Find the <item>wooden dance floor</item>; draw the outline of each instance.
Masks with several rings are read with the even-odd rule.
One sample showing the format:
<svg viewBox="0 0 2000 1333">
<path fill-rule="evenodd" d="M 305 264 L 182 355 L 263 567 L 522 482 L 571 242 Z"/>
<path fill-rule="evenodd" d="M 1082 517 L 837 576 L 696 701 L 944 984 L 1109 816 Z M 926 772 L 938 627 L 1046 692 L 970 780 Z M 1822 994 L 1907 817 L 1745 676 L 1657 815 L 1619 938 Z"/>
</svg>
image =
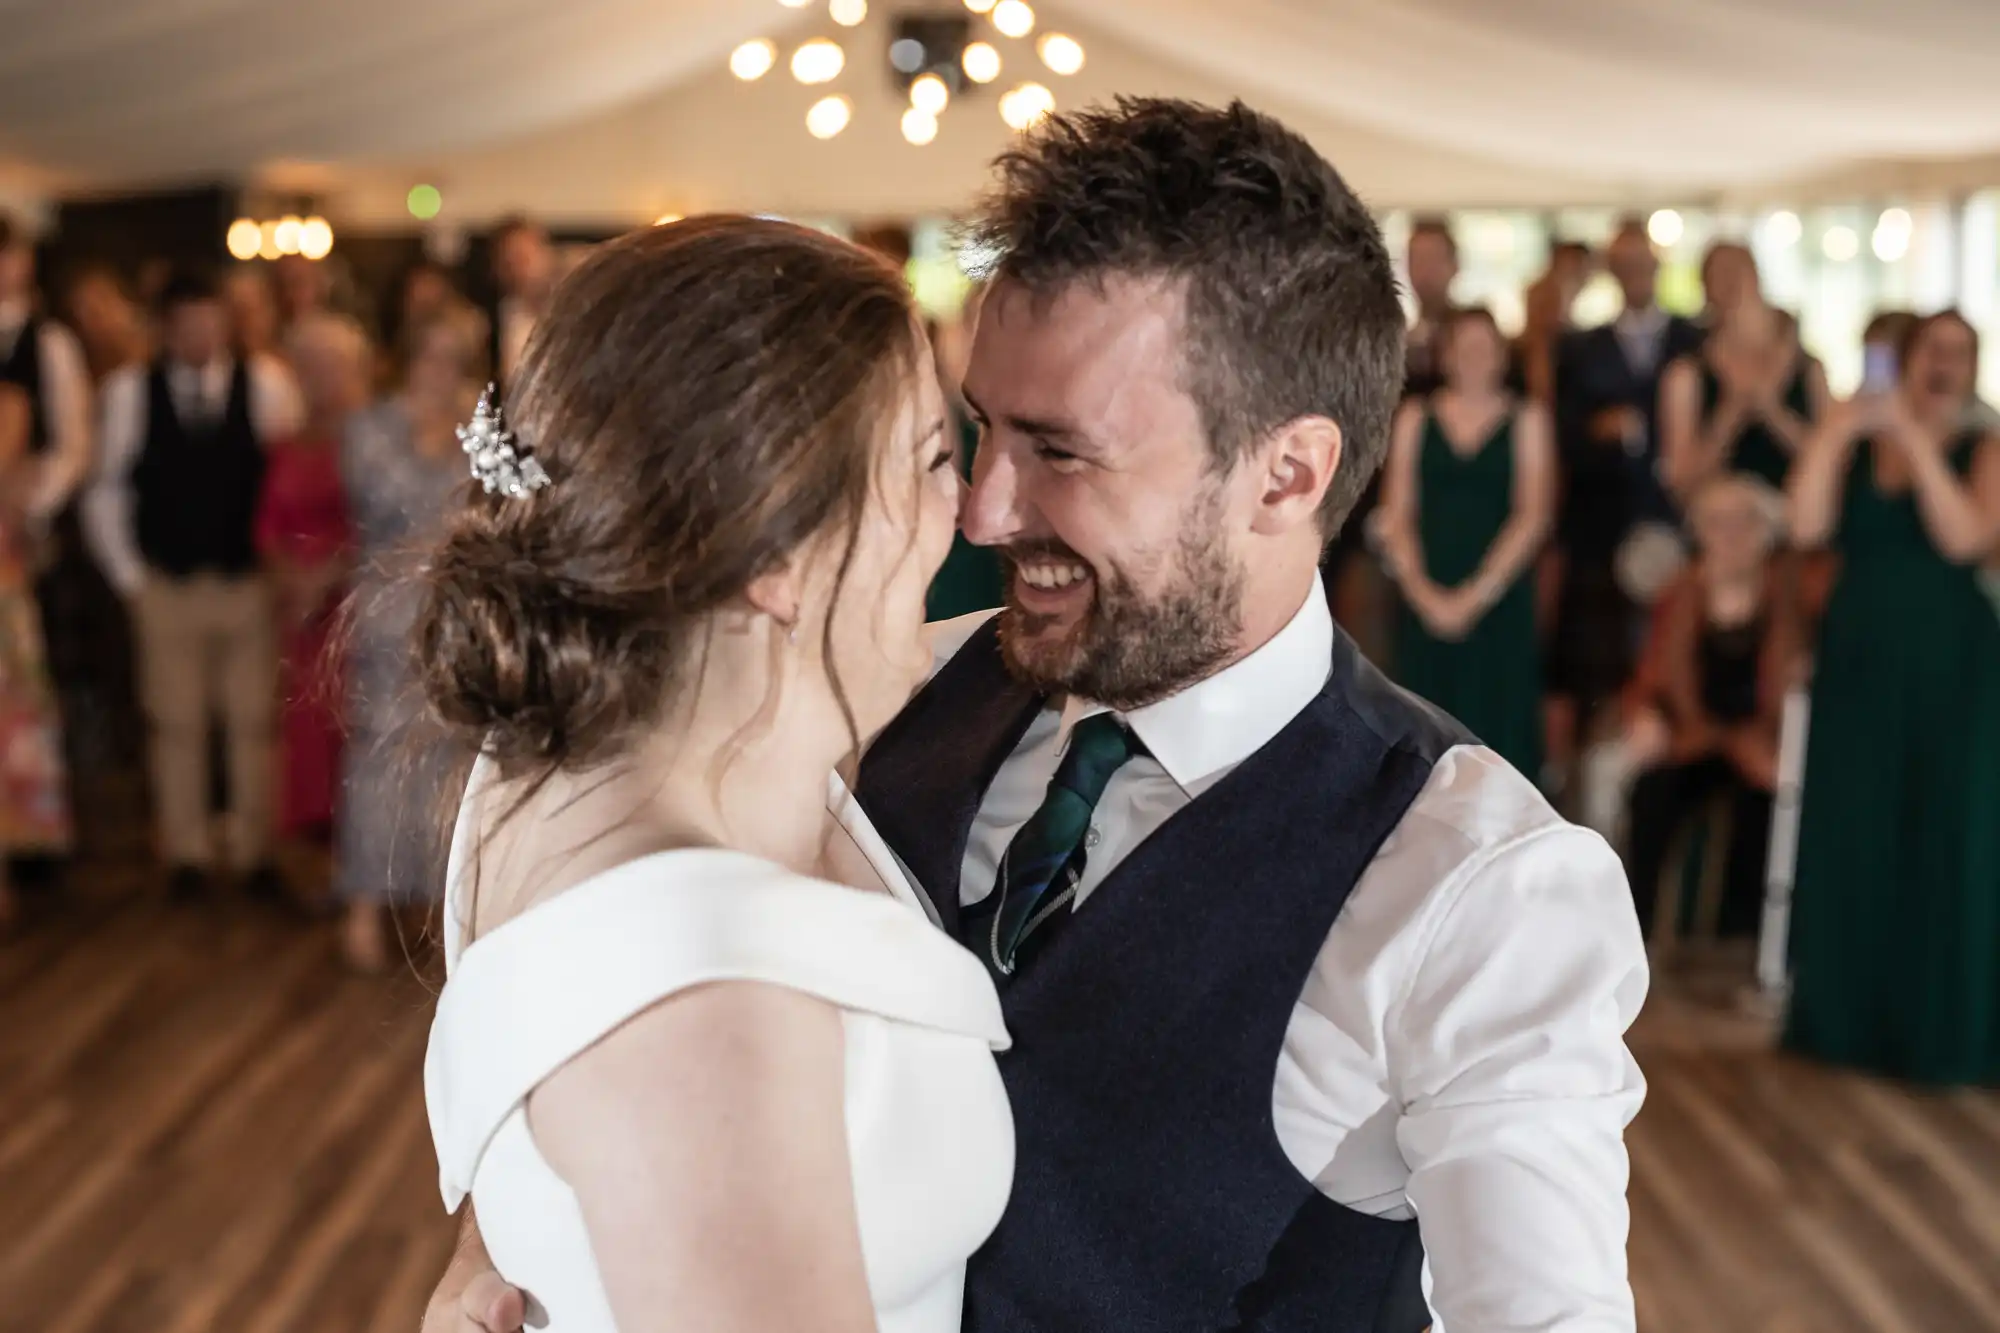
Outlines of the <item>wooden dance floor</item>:
<svg viewBox="0 0 2000 1333">
<path fill-rule="evenodd" d="M 89 873 L 20 940 L 0 945 L 0 1330 L 10 1333 L 414 1333 L 423 1299 L 446 1260 L 453 1231 L 438 1198 L 419 1081 L 430 994 L 413 973 L 377 982 L 345 974 L 328 928 L 302 925 L 233 899 L 174 909 L 144 896 L 135 871 Z M 1636 1041 L 1653 1090 L 1632 1136 L 1633 1268 L 1645 1333 L 1967 1333 L 2000 1329 L 2000 1094 L 1928 1094 L 1823 1071 L 1766 1053 L 1752 1026 L 1685 981 L 1660 986 Z"/>
</svg>

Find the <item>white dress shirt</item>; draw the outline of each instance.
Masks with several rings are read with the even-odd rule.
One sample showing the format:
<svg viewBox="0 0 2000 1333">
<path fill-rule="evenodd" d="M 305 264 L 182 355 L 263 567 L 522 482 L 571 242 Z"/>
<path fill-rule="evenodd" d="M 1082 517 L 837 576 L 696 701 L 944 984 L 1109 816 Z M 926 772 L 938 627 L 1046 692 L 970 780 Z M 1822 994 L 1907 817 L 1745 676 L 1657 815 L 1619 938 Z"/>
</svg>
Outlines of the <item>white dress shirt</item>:
<svg viewBox="0 0 2000 1333">
<path fill-rule="evenodd" d="M 1614 321 L 1614 330 L 1628 364 L 1637 375 L 1650 376 L 1658 370 L 1669 319 L 1668 314 L 1656 304 L 1641 308 L 1627 308 Z"/>
<path fill-rule="evenodd" d="M 148 433 L 148 365 L 127 366 L 107 377 L 102 388 L 100 454 L 96 476 L 83 501 L 81 516 L 86 540 L 108 580 L 126 598 L 136 595 L 145 578 L 145 563 L 137 545 L 131 477 Z M 294 378 L 281 361 L 260 354 L 249 361 L 249 410 L 253 431 L 264 445 L 294 435 L 303 425 L 304 409 Z M 194 422 L 218 420 L 226 410 L 235 361 L 225 356 L 202 368 L 170 363 L 167 373 L 167 387 L 181 420 Z"/>
<path fill-rule="evenodd" d="M 38 460 L 39 470 L 28 497 L 29 518 L 43 521 L 61 510 L 84 481 L 91 467 L 91 387 L 84 354 L 74 334 L 60 325 L 44 319 L 39 327 L 40 395 L 48 436 L 48 449 Z M 32 312 L 26 301 L 0 302 L 0 362 L 11 359 Z"/>
<path fill-rule="evenodd" d="M 1356 885 L 1303 988 L 1273 1080 L 1278 1140 L 1293 1165 L 1331 1200 L 1375 1216 L 1418 1219 L 1426 1252 L 1425 1289 L 1440 1333 L 1608 1333 L 1636 1328 L 1626 1263 L 1628 1163 L 1622 1133 L 1643 1101 L 1644 1079 L 1623 1041 L 1648 989 L 1643 941 L 1621 863 L 1598 835 L 1562 822 L 1528 781 L 1483 746 L 1451 749 Z M 1280 634 L 1238 663 L 1170 698 L 1123 716 L 1147 749 L 1112 777 L 1096 810 L 1077 909 L 1145 838 L 1273 738 L 1321 692 L 1331 670 L 1334 627 L 1319 583 Z M 1073 726 L 1100 708 L 1074 699 L 1037 717 L 988 790 L 971 832 L 960 881 L 965 905 L 988 896 L 1006 843 L 1040 803 Z M 991 611 L 934 626 L 934 671 L 961 647 Z"/>
</svg>

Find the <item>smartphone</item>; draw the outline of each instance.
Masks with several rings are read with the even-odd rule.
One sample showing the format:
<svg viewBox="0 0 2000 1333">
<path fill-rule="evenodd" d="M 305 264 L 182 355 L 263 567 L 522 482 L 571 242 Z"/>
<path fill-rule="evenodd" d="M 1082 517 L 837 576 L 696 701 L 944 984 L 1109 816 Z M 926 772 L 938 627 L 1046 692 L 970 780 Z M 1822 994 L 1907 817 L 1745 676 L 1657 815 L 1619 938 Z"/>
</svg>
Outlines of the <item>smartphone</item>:
<svg viewBox="0 0 2000 1333">
<path fill-rule="evenodd" d="M 1864 366 L 1861 389 L 1864 394 L 1881 394 L 1889 392 L 1895 385 L 1898 375 L 1898 363 L 1895 349 L 1885 344 L 1872 343 L 1864 346 Z"/>
</svg>

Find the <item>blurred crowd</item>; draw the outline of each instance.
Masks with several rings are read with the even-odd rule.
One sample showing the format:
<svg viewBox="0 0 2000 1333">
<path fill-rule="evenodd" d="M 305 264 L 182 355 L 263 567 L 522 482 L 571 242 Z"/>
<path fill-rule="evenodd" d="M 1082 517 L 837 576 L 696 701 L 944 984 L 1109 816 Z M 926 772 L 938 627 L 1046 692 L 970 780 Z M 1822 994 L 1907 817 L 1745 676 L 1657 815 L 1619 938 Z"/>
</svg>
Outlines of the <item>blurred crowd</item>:
<svg viewBox="0 0 2000 1333">
<path fill-rule="evenodd" d="M 0 921 L 18 917 L 23 887 L 56 878 L 74 850 L 73 770 L 104 771 L 143 754 L 155 852 L 169 897 L 201 901 L 232 879 L 250 896 L 303 915 L 339 914 L 347 957 L 360 969 L 379 970 L 395 955 L 391 909 L 430 894 L 438 840 L 433 812 L 411 806 L 425 753 L 406 742 L 409 618 L 396 575 L 436 528 L 467 474 L 456 433 L 482 387 L 516 366 L 560 265 L 546 232 L 524 219 L 507 223 L 492 238 L 491 298 L 475 305 L 451 268 L 423 260 L 410 266 L 365 320 L 366 301 L 336 293 L 329 267 L 297 256 L 216 273 L 142 265 L 133 284 L 111 267 L 85 266 L 43 292 L 28 236 L 0 219 L 0 665 L 0 843 L 11 875 L 0 883 Z M 283 873 L 291 846 L 330 852 L 330 886 Z"/>
<path fill-rule="evenodd" d="M 2000 419 L 1976 397 L 1978 337 L 1954 312 L 1885 312 L 1868 327 L 1865 383 L 1839 402 L 1789 314 L 1767 302 L 1749 249 L 1719 242 L 1702 263 L 1703 310 L 1687 318 L 1659 306 L 1657 256 L 1641 222 L 1626 222 L 1601 250 L 1565 240 L 1524 296 L 1525 327 L 1510 340 L 1487 311 L 1454 303 L 1457 245 L 1445 219 L 1414 225 L 1404 260 L 1412 308 L 1405 391 L 1379 483 L 1327 553 L 1323 577 L 1338 620 L 1402 682 L 1441 706 L 1624 851 L 1641 923 L 1655 943 L 1786 930 L 1794 986 L 1786 1039 L 1799 1051 L 1894 1074 L 1958 1083 L 2000 1080 Z M 401 745 L 409 664 L 395 571 L 438 525 L 465 472 L 455 433 L 484 383 L 509 379 L 562 266 L 546 232 L 518 218 L 495 230 L 479 303 L 452 268 L 420 260 L 373 302 L 337 296 L 326 265 L 295 257 L 214 275 L 144 268 L 136 291 L 109 268 L 84 267 L 42 292 L 27 237 L 0 220 L 0 844 L 21 879 L 46 878 L 73 846 L 70 768 L 142 751 L 166 892 L 198 900 L 227 872 L 255 896 L 306 912 L 337 911 L 348 958 L 370 970 L 391 959 L 390 908 L 433 889 L 436 819 L 401 796 L 424 753 Z M 937 618 L 997 604 L 1002 565 L 961 539 L 932 591 Z M 292 842 L 330 850 L 331 891 L 285 881 L 276 849 Z M 1579 292 L 1602 270 L 1622 292 L 1622 312 L 1596 329 L 1571 326 Z M 978 294 L 961 318 L 932 329 L 947 390 L 954 390 Z M 1794 891 L 1796 926 L 1765 912 L 1772 885 Z M 961 412 L 963 460 L 971 466 L 978 435 Z M 0 917 L 13 918 L 18 899 L 0 882 Z"/>
<path fill-rule="evenodd" d="M 1455 306 L 1456 244 L 1442 219 L 1414 226 L 1405 263 L 1414 306 L 1404 402 L 1374 505 L 1329 552 L 1326 577 L 1338 617 L 1402 683 L 1443 707 L 1623 850 L 1641 922 L 1661 956 L 1687 936 L 1764 940 L 1788 957 L 1793 984 L 1784 1031 L 1794 1050 L 1885 1073 L 1941 1082 L 2000 1083 L 2000 442 L 1995 411 L 1977 398 L 1978 334 L 1957 312 L 1883 311 L 1864 332 L 1866 377 L 1851 398 L 1836 401 L 1793 316 L 1766 300 L 1752 252 L 1733 241 L 1713 245 L 1701 268 L 1705 307 L 1694 318 L 1667 313 L 1657 302 L 1658 261 L 1642 221 L 1624 223 L 1601 252 L 1561 243 L 1525 297 L 1526 327 L 1510 344 L 1486 311 Z M 1566 313 L 1600 264 L 1621 289 L 1622 312 L 1600 328 L 1571 328 Z"/>
</svg>

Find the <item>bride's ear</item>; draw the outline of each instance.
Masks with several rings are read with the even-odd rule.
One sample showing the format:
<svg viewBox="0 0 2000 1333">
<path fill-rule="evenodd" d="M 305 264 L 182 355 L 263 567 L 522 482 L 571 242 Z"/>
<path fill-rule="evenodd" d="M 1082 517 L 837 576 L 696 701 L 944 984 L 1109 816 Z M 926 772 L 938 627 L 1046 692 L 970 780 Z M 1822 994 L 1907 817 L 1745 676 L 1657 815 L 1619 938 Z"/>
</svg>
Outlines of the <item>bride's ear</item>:
<svg viewBox="0 0 2000 1333">
<path fill-rule="evenodd" d="M 788 559 L 784 564 L 752 581 L 745 590 L 745 599 L 751 611 L 787 628 L 798 625 L 803 603 L 797 563 Z"/>
</svg>

